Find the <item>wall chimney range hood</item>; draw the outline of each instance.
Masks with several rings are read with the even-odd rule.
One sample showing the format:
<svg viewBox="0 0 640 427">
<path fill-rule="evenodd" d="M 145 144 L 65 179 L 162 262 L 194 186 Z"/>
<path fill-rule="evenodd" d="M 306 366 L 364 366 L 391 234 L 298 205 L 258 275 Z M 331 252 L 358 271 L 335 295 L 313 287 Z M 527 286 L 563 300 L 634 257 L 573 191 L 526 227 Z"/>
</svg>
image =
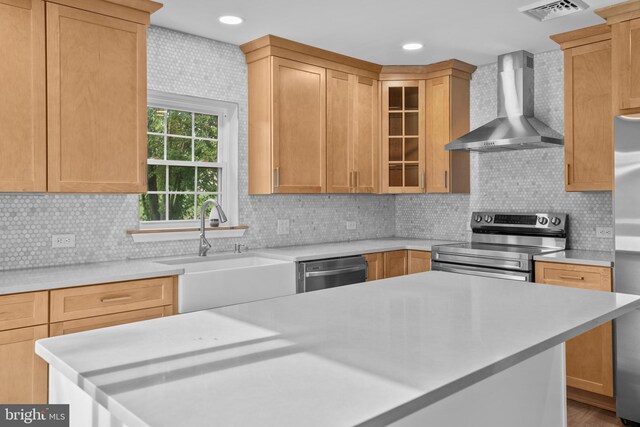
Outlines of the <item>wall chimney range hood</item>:
<svg viewBox="0 0 640 427">
<path fill-rule="evenodd" d="M 532 54 L 522 50 L 499 56 L 498 61 L 498 118 L 468 133 L 446 145 L 445 149 L 453 151 L 503 151 L 562 146 L 564 142 L 563 136 L 539 120 L 534 117 L 534 59 Z"/>
</svg>

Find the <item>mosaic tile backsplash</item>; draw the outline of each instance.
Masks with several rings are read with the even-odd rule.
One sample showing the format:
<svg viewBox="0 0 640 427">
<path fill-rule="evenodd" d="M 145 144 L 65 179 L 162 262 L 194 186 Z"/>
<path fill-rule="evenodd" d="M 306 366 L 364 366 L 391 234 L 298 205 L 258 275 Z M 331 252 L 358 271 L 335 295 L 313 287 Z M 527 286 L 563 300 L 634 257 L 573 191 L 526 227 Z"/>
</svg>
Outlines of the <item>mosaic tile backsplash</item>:
<svg viewBox="0 0 640 427">
<path fill-rule="evenodd" d="M 408 195 L 396 196 L 396 235 L 407 237 L 468 239 L 470 232 L 468 228 L 471 212 L 479 210 L 498 210 L 518 212 L 545 211 L 566 213 L 570 216 L 568 242 L 569 248 L 608 251 L 613 249 L 613 240 L 595 237 L 595 226 L 613 226 L 612 199 L 610 192 L 568 193 L 564 191 L 564 148 L 554 148 L 492 153 L 471 153 L 471 195 Z M 561 51 L 552 51 L 535 55 L 535 113 L 537 117 L 559 132 L 564 133 L 563 68 L 563 55 Z M 478 67 L 471 82 L 471 129 L 475 128 L 495 118 L 497 107 L 497 64 Z"/>
<path fill-rule="evenodd" d="M 248 196 L 247 191 L 247 70 L 243 54 L 236 46 L 152 26 L 148 32 L 148 84 L 151 89 L 234 102 L 239 104 L 239 221 L 251 227 L 243 238 L 212 239 L 213 251 L 229 251 L 237 241 L 254 248 L 394 236 L 468 240 L 467 225 L 471 211 L 479 209 L 528 210 L 554 210 L 569 213 L 571 219 L 570 244 L 576 249 L 611 250 L 612 240 L 594 238 L 596 225 L 612 226 L 611 199 L 610 193 L 565 193 L 563 186 L 563 153 L 561 148 L 503 153 L 472 155 L 472 195 L 300 195 Z M 0 194 L 0 270 L 77 263 L 190 254 L 197 253 L 197 240 L 150 243 L 135 243 L 125 231 L 138 227 L 138 198 L 134 195 L 90 195 Z M 560 132 L 563 127 L 562 82 L 562 54 L 558 51 L 536 55 L 536 114 Z M 496 66 L 489 65 L 478 68 L 472 81 L 471 127 L 480 125 L 496 116 Z M 51 249 L 51 234 L 76 234 L 76 248 Z M 275 228 L 278 219 L 290 219 L 290 235 L 278 235 Z M 357 221 L 357 230 L 346 230 L 346 221 Z"/>
</svg>

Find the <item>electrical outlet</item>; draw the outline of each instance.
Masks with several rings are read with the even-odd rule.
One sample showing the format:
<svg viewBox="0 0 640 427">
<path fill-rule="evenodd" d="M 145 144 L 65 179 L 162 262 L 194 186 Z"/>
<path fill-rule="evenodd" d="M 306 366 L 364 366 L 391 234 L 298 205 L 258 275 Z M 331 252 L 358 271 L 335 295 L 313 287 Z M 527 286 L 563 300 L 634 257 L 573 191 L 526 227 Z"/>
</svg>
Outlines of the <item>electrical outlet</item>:
<svg viewBox="0 0 640 427">
<path fill-rule="evenodd" d="M 288 235 L 289 233 L 289 226 L 290 224 L 288 219 L 279 219 L 281 220 L 277 220 L 277 234 L 280 235 Z"/>
<path fill-rule="evenodd" d="M 52 235 L 52 248 L 71 248 L 76 246 L 75 238 L 75 234 L 63 234 L 59 235 Z"/>
<path fill-rule="evenodd" d="M 596 227 L 596 236 L 599 238 L 613 238 L 613 228 L 611 227 Z"/>
<path fill-rule="evenodd" d="M 356 221 L 346 221 L 346 229 L 349 230 L 355 230 L 357 229 L 357 225 Z"/>
</svg>

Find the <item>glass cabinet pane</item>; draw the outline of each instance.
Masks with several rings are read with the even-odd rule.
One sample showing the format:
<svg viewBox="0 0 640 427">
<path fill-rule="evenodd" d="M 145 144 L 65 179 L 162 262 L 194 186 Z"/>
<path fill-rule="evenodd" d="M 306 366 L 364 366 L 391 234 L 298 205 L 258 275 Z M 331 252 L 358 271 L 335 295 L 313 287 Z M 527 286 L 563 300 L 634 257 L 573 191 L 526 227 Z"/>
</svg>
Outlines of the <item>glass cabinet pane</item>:
<svg viewBox="0 0 640 427">
<path fill-rule="evenodd" d="M 389 164 L 389 187 L 403 187 L 403 168 L 402 164 Z"/>
<path fill-rule="evenodd" d="M 419 136 L 418 121 L 418 113 L 416 112 L 414 113 L 405 113 L 405 130 L 404 135 L 409 136 Z"/>
<path fill-rule="evenodd" d="M 402 122 L 403 114 L 401 113 L 389 113 L 389 136 L 402 136 L 403 132 Z"/>
<path fill-rule="evenodd" d="M 419 186 L 419 169 L 418 164 L 405 164 L 405 186 L 410 187 L 415 187 Z"/>
<path fill-rule="evenodd" d="M 419 103 L 418 87 L 404 87 L 404 93 L 405 97 L 404 108 L 406 110 L 417 110 Z"/>
<path fill-rule="evenodd" d="M 389 110 L 402 110 L 402 87 L 389 87 Z"/>
<path fill-rule="evenodd" d="M 389 161 L 403 161 L 403 147 L 402 138 L 389 138 Z"/>
<path fill-rule="evenodd" d="M 417 138 L 405 138 L 404 155 L 404 161 L 419 161 L 418 150 L 419 139 Z"/>
</svg>

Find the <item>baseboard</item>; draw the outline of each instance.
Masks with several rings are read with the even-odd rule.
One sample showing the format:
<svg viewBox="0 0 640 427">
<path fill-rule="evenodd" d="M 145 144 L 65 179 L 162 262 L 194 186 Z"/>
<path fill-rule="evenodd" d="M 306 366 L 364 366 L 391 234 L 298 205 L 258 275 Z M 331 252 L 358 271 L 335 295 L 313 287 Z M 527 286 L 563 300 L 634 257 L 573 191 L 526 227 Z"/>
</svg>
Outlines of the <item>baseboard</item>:
<svg viewBox="0 0 640 427">
<path fill-rule="evenodd" d="M 568 386 L 567 389 L 567 398 L 572 400 L 590 405 L 596 407 L 614 412 L 616 411 L 616 402 L 615 398 L 598 394 Z"/>
</svg>

